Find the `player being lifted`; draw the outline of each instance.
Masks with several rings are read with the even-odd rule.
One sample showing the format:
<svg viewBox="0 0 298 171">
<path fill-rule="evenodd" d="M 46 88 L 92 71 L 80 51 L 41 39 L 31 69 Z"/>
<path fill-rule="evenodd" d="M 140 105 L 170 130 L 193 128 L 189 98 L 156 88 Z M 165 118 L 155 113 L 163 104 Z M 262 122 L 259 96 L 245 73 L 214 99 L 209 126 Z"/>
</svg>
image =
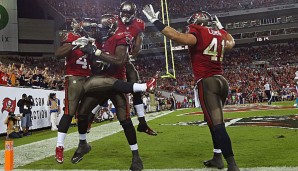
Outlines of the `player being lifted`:
<svg viewBox="0 0 298 171">
<path fill-rule="evenodd" d="M 145 29 L 145 24 L 142 19 L 136 18 L 137 9 L 135 3 L 125 1 L 120 6 L 120 14 L 116 16 L 118 23 L 118 28 L 116 33 L 129 33 L 133 38 L 133 42 L 129 50 L 130 55 L 129 56 L 131 59 L 136 58 L 141 50 L 143 39 L 143 33 Z M 139 91 L 138 93 L 133 93 L 133 104 L 135 109 L 138 116 L 139 124 L 137 128 L 138 131 L 147 133 L 149 135 L 156 136 L 158 132 L 156 132 L 149 127 L 145 119 L 145 115 L 144 106 L 142 99 L 142 95 Z M 137 71 L 131 61 L 129 60 L 126 65 L 126 76 L 128 82 L 136 83 L 140 80 L 139 75 Z M 96 110 L 95 110 L 88 116 L 92 116 L 89 119 L 89 130 L 94 119 L 94 114 Z M 99 106 L 95 107 L 99 109 Z"/>
<path fill-rule="evenodd" d="M 136 15 L 137 9 L 135 4 L 131 2 L 125 1 L 127 2 L 123 2 L 120 6 L 120 13 L 118 17 L 117 15 L 118 21 L 118 28 L 117 32 L 121 33 L 122 32 L 129 32 L 130 34 L 134 39 L 133 44 L 130 50 L 130 58 L 132 59 L 136 58 L 141 50 L 143 39 L 143 33 L 145 30 L 145 25 L 144 21 L 138 18 L 136 18 Z M 138 132 L 144 132 L 148 134 L 154 136 L 158 134 L 148 126 L 146 121 L 145 118 L 145 114 L 143 102 L 141 93 L 133 93 L 133 104 L 136 110 L 137 115 L 138 115 L 139 124 L 137 128 Z M 137 71 L 131 61 L 129 61 L 126 65 L 126 71 L 127 81 L 130 82 L 136 83 L 140 80 L 139 75 Z"/>
<path fill-rule="evenodd" d="M 222 62 L 225 49 L 226 50 L 232 49 L 235 44 L 233 37 L 223 29 L 223 27 L 215 15 L 216 20 L 214 22 L 212 17 L 209 13 L 202 11 L 193 14 L 187 21 L 189 25 L 187 27 L 187 33 L 181 33 L 170 27 L 165 25 L 161 22 L 158 19 L 159 12 L 154 12 L 152 5 L 147 5 L 143 8 L 143 12 L 151 23 L 164 35 L 175 42 L 189 46 L 189 54 L 191 58 L 192 69 L 196 82 L 196 88 L 205 118 L 209 127 L 212 137 L 214 149 L 220 149 L 228 165 L 228 171 L 240 171 L 235 161 L 230 138 L 226 130 L 223 118 L 223 109 L 229 88 L 227 80 L 223 77 Z M 204 162 L 204 165 L 208 167 L 216 167 L 220 169 L 224 167 L 222 160 L 220 151 L 215 151 L 212 159 Z"/>
</svg>

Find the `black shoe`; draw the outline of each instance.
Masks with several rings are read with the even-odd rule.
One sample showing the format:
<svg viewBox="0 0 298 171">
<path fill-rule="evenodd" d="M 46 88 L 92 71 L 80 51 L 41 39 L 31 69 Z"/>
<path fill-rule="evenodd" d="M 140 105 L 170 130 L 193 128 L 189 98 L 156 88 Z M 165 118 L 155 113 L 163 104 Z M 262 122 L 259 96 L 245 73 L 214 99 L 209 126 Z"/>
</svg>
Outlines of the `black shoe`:
<svg viewBox="0 0 298 171">
<path fill-rule="evenodd" d="M 143 168 L 143 164 L 141 158 L 138 156 L 134 156 L 132 159 L 131 168 L 130 166 L 130 171 L 141 171 Z"/>
<path fill-rule="evenodd" d="M 74 165 L 75 164 L 79 162 L 83 159 L 83 156 L 88 153 L 91 149 L 91 146 L 86 142 L 84 143 L 79 143 L 79 145 L 72 158 L 71 157 L 71 161 Z"/>
<path fill-rule="evenodd" d="M 214 158 L 213 158 L 210 160 L 204 161 L 203 164 L 207 167 L 215 168 L 219 169 L 223 169 L 224 168 L 224 164 L 222 159 L 221 157 L 216 159 Z"/>
<path fill-rule="evenodd" d="M 139 124 L 137 128 L 138 133 L 139 132 L 143 132 L 149 135 L 153 136 L 157 136 L 157 132 L 156 132 L 150 128 L 147 126 L 149 125 Z"/>
<path fill-rule="evenodd" d="M 237 165 L 228 165 L 228 170 L 226 171 L 240 171 L 240 170 Z"/>
</svg>

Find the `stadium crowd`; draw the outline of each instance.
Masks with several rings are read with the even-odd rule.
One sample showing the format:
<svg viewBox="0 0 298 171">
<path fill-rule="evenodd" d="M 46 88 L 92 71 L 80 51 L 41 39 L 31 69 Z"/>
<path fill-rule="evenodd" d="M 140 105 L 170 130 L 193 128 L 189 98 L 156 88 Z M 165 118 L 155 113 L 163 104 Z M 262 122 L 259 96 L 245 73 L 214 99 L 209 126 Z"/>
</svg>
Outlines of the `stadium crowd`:
<svg viewBox="0 0 298 171">
<path fill-rule="evenodd" d="M 280 100 L 285 91 L 290 95 L 294 90 L 294 84 L 293 79 L 294 73 L 298 70 L 297 63 L 298 49 L 297 51 L 298 42 L 294 41 L 287 44 L 269 45 L 265 46 L 240 48 L 227 53 L 224 60 L 224 76 L 228 79 L 230 87 L 230 99 L 235 98 L 232 96 L 240 96 L 246 99 L 245 102 L 253 102 L 253 98 L 258 94 L 263 91 L 263 85 L 267 82 L 272 85 L 273 91 L 278 92 Z M 63 71 L 58 69 L 63 67 L 64 63 L 51 58 L 49 59 L 45 58 L 39 59 L 31 57 L 8 57 L 1 57 L 0 72 L 0 84 L 7 86 L 17 86 L 49 89 L 62 90 L 64 85 Z M 176 79 L 170 78 L 159 78 L 157 83 L 158 89 L 183 95 L 189 98 L 193 98 L 193 88 L 194 83 L 188 55 L 186 51 L 174 51 L 175 63 Z M 135 60 L 136 67 L 139 72 L 143 82 L 147 81 L 156 71 L 160 71 L 161 75 L 165 75 L 165 70 L 166 62 L 163 55 L 153 57 L 143 55 Z M 173 72 L 170 61 L 169 72 Z M 237 102 L 234 100 L 228 100 L 232 104 Z"/>
<path fill-rule="evenodd" d="M 55 58 L 30 57 L 8 56 L 2 56 L 0 60 L 1 61 L 0 66 L 0 85 L 8 86 L 25 87 L 40 88 L 56 90 L 63 90 L 64 85 L 63 82 L 64 81 L 63 76 L 63 70 L 59 70 L 64 67 L 64 62 L 56 60 Z"/>
<path fill-rule="evenodd" d="M 201 0 L 200 1 L 194 0 L 186 0 L 182 1 L 178 0 L 172 0 L 168 3 L 169 13 L 171 18 L 177 18 L 186 17 L 195 12 L 199 10 L 202 10 L 214 12 L 224 12 L 237 10 L 257 8 L 278 5 L 293 3 L 297 3 L 297 0 L 229 0 L 221 1 L 213 0 L 209 1 Z M 56 9 L 65 16 L 80 17 L 88 17 L 97 18 L 103 14 L 107 13 L 116 14 L 118 13 L 118 6 L 125 0 L 110 1 L 106 0 L 104 1 L 84 0 L 86 1 L 66 0 L 48 0 L 48 3 Z M 137 12 L 138 16 L 142 18 L 141 11 L 140 9 L 148 3 L 148 1 L 132 0 L 137 6 L 139 10 Z M 157 8 L 155 9 L 161 8 L 160 1 L 158 0 L 153 0 L 149 2 Z"/>
</svg>

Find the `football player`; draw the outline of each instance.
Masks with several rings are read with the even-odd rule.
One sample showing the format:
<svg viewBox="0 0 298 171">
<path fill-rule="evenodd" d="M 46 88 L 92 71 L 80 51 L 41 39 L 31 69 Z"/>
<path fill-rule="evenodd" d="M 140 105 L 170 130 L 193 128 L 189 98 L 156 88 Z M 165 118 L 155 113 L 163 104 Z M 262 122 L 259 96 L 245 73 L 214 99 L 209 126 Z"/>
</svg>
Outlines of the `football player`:
<svg viewBox="0 0 298 171">
<path fill-rule="evenodd" d="M 113 91 L 111 89 L 107 89 L 104 93 L 100 90 L 104 87 L 97 85 L 103 81 L 107 84 L 110 84 L 106 77 L 111 78 L 125 80 L 126 76 L 125 65 L 128 60 L 128 49 L 132 42 L 132 36 L 126 32 L 116 33 L 118 21 L 113 15 L 106 14 L 101 17 L 101 24 L 102 26 L 101 31 L 103 40 L 103 44 L 101 50 L 90 44 L 80 49 L 89 55 L 93 55 L 92 60 L 92 72 L 94 75 L 87 80 L 84 86 L 85 91 L 85 95 L 78 110 L 78 126 L 80 137 L 80 143 L 75 153 L 72 158 L 72 162 L 75 163 L 79 162 L 91 149 L 90 145 L 87 144 L 86 139 L 86 135 L 88 127 L 88 115 L 85 114 L 90 112 L 100 101 L 100 105 L 108 99 L 111 99 L 117 110 L 117 117 L 124 130 L 125 135 L 130 146 L 133 155 L 130 170 L 136 171 L 143 169 L 143 164 L 138 152 L 138 148 L 136 134 L 133 124 L 131 120 L 128 108 L 127 98 L 125 94 Z M 102 67 L 98 67 L 97 61 L 101 61 L 105 62 L 109 65 L 106 69 L 102 70 Z"/>
<path fill-rule="evenodd" d="M 79 44 L 83 45 L 84 40 L 81 35 L 82 31 L 81 29 L 81 25 L 74 20 L 73 20 L 72 24 L 73 31 L 66 34 L 62 41 L 62 46 L 58 48 L 56 52 L 55 51 L 55 56 L 59 58 L 65 58 L 65 69 L 66 67 L 65 76 L 65 108 L 64 113 L 59 123 L 58 127 L 58 131 L 56 151 L 55 158 L 58 163 L 63 163 L 64 158 L 63 154 L 65 137 L 71 123 L 72 117 L 74 116 L 80 100 L 83 94 L 83 85 L 87 78 L 91 74 L 90 61 L 87 57 L 87 55 L 82 52 L 78 47 Z M 85 45 L 89 41 L 85 41 Z"/>
<path fill-rule="evenodd" d="M 234 158 L 231 142 L 228 134 L 226 130 L 223 118 L 223 108 L 229 89 L 227 80 L 223 77 L 222 62 L 225 49 L 226 50 L 232 49 L 235 44 L 233 37 L 228 32 L 224 30 L 222 25 L 215 15 L 216 20 L 214 22 L 211 15 L 207 12 L 201 11 L 194 14 L 187 20 L 188 24 L 187 31 L 186 33 L 181 33 L 170 27 L 165 25 L 161 22 L 158 19 L 159 12 L 154 12 L 152 5 L 147 5 L 143 8 L 143 12 L 151 23 L 165 36 L 174 41 L 181 44 L 188 45 L 189 49 L 189 54 L 191 58 L 193 73 L 197 82 L 196 87 L 204 115 L 211 132 L 213 143 L 215 149 L 220 149 L 228 165 L 228 171 L 239 171 L 239 169 Z M 222 162 L 221 153 L 216 153 L 215 151 L 213 158 L 203 163 L 208 167 L 216 167 L 220 169 L 224 167 Z"/>
<path fill-rule="evenodd" d="M 82 36 L 80 34 L 84 34 L 89 37 L 92 31 L 86 33 L 87 27 L 91 26 L 90 22 L 82 22 L 78 23 L 74 20 L 72 24 L 75 32 L 71 32 L 67 34 L 63 40 L 63 45 L 56 50 L 55 55 L 60 58 L 67 56 L 66 57 L 66 66 L 65 105 L 65 109 L 64 114 L 59 122 L 57 143 L 55 156 L 58 163 L 63 163 L 64 158 L 63 154 L 64 148 L 64 141 L 73 116 L 76 112 L 79 102 L 82 98 L 85 93 L 84 86 L 88 76 L 90 76 L 91 72 L 91 68 L 90 66 L 91 62 L 94 62 L 102 67 L 106 67 L 101 61 L 93 60 L 91 61 L 87 54 L 84 53 L 80 47 L 83 47 L 90 43 L 90 41 L 94 41 L 94 38 Z M 94 85 L 101 88 L 96 91 L 104 91 L 113 90 L 126 93 L 141 91 L 145 91 L 149 88 L 153 88 L 153 84 L 138 84 L 128 83 L 118 80 L 114 78 L 98 78 L 99 82 Z M 152 81 L 154 84 L 154 77 Z M 78 32 L 84 32 L 79 34 Z"/>
<path fill-rule="evenodd" d="M 125 1 L 127 2 L 123 2 L 120 6 L 120 14 L 121 15 L 117 16 L 118 22 L 118 28 L 117 32 L 121 33 L 122 32 L 128 32 L 134 39 L 133 44 L 130 50 L 130 58 L 133 59 L 138 56 L 142 46 L 143 38 L 143 33 L 145 30 L 145 25 L 144 21 L 138 18 L 136 18 L 136 15 L 137 9 L 135 4 L 131 2 Z M 147 133 L 149 135 L 156 136 L 158 132 L 156 132 L 149 127 L 145 119 L 145 114 L 144 107 L 142 99 L 142 94 L 140 93 L 133 93 L 133 104 L 135 109 L 138 116 L 139 124 L 137 128 L 138 131 Z M 126 65 L 126 71 L 127 81 L 130 82 L 136 83 L 140 80 L 139 75 L 137 71 L 131 61 L 129 61 Z"/>
</svg>

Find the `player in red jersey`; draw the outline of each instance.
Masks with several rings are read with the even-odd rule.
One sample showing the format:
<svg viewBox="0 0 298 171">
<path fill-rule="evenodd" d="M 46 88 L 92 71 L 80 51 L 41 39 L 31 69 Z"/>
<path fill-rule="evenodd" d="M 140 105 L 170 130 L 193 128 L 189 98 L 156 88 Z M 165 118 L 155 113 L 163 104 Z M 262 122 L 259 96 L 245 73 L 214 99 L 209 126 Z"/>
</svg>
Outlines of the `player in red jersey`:
<svg viewBox="0 0 298 171">
<path fill-rule="evenodd" d="M 110 98 L 117 109 L 117 117 L 124 130 L 124 132 L 130 146 L 133 156 L 130 170 L 137 171 L 143 169 L 142 161 L 138 153 L 138 148 L 136 134 L 134 127 L 131 120 L 128 108 L 127 98 L 125 94 L 106 89 L 105 93 L 100 90 L 103 89 L 101 82 L 109 84 L 108 78 L 112 78 L 121 80 L 125 80 L 126 76 L 126 70 L 125 65 L 128 60 L 128 49 L 132 42 L 132 36 L 126 32 L 119 33 L 121 32 L 114 33 L 117 29 L 117 19 L 112 15 L 106 14 L 101 17 L 101 26 L 102 24 L 101 32 L 103 39 L 103 44 L 101 50 L 97 49 L 95 46 L 90 44 L 80 49 L 91 56 L 92 56 L 92 71 L 93 75 L 86 82 L 84 86 L 85 94 L 81 101 L 81 104 L 78 110 L 78 128 L 80 136 L 80 143 L 75 153 L 72 158 L 72 162 L 75 163 L 79 162 L 91 149 L 90 145 L 87 144 L 86 140 L 86 136 L 88 125 L 88 115 L 85 114 L 90 112 L 99 102 L 101 104 Z M 106 62 L 107 67 L 103 70 L 101 66 L 98 68 L 98 61 Z M 134 83 L 126 83 L 130 85 Z"/>
<path fill-rule="evenodd" d="M 159 12 L 155 13 L 152 5 L 147 5 L 143 8 L 143 12 L 151 23 L 153 23 L 158 30 L 167 37 L 178 43 L 188 45 L 190 54 L 192 67 L 196 82 L 196 88 L 205 118 L 207 121 L 212 137 L 214 149 L 220 149 L 228 164 L 228 171 L 239 171 L 239 169 L 234 158 L 231 142 L 228 134 L 226 130 L 223 118 L 223 108 L 229 89 L 227 80 L 223 77 L 222 64 L 223 55 L 225 50 L 232 49 L 235 44 L 233 37 L 224 30 L 218 19 L 214 21 L 209 13 L 205 12 L 198 12 L 192 15 L 188 20 L 187 34 L 181 33 L 170 27 L 166 26 L 161 22 L 158 19 Z M 216 167 L 220 169 L 224 167 L 220 153 L 215 152 L 212 159 L 204 162 L 204 165 L 208 167 Z"/>
<path fill-rule="evenodd" d="M 56 152 L 56 161 L 59 163 L 63 163 L 64 158 L 63 154 L 64 146 L 64 141 L 73 116 L 76 112 L 79 102 L 82 98 L 85 92 L 84 85 L 87 79 L 91 74 L 90 59 L 87 54 L 83 53 L 79 47 L 87 45 L 90 41 L 94 41 L 94 39 L 89 37 L 81 36 L 79 33 L 71 32 L 64 37 L 62 46 L 58 48 L 55 54 L 57 57 L 61 58 L 66 56 L 66 67 L 65 104 L 65 109 L 64 114 L 59 122 L 57 143 Z M 150 88 L 150 85 L 133 84 L 129 84 L 122 81 L 117 81 L 117 79 L 106 78 L 100 84 L 96 84 L 97 86 L 101 86 L 101 91 L 103 91 L 112 89 L 116 91 L 124 92 L 141 91 L 146 91 L 147 88 Z M 76 32 L 84 30 L 83 34 L 89 34 L 89 36 L 95 33 L 91 30 L 88 33 L 85 28 L 90 26 L 90 21 L 84 21 L 79 23 L 73 22 L 73 26 Z M 136 89 L 134 88 L 140 86 Z"/>
<path fill-rule="evenodd" d="M 134 38 L 133 45 L 130 50 L 130 58 L 134 58 L 138 56 L 142 46 L 143 38 L 143 33 L 145 30 L 145 25 L 144 21 L 138 18 L 136 18 L 136 13 L 137 9 L 135 4 L 131 2 L 123 2 L 120 6 L 120 14 L 121 15 L 117 16 L 118 22 L 118 28 L 117 33 L 127 32 Z M 145 114 L 144 107 L 142 99 L 142 94 L 140 93 L 133 93 L 133 104 L 135 108 L 136 112 L 138 116 L 139 124 L 137 128 L 138 132 L 144 132 L 150 135 L 156 136 L 157 134 L 156 132 L 149 127 L 145 119 Z M 131 61 L 129 61 L 126 65 L 126 71 L 127 81 L 130 82 L 137 83 L 140 79 L 137 71 Z"/>
<path fill-rule="evenodd" d="M 63 163 L 64 158 L 63 154 L 65 137 L 71 123 L 72 118 L 75 114 L 80 100 L 84 92 L 83 90 L 83 86 L 88 76 L 90 76 L 91 72 L 90 62 L 86 54 L 83 53 L 78 47 L 79 44 L 82 45 L 84 38 L 80 35 L 81 29 L 80 23 L 72 22 L 73 31 L 66 34 L 62 41 L 62 46 L 58 48 L 56 52 L 55 51 L 55 56 L 59 58 L 65 58 L 66 63 L 65 64 L 66 71 L 65 72 L 66 77 L 65 78 L 65 108 L 64 113 L 59 123 L 58 130 L 57 142 L 56 151 L 56 155 L 55 155 L 57 163 Z"/>
</svg>

